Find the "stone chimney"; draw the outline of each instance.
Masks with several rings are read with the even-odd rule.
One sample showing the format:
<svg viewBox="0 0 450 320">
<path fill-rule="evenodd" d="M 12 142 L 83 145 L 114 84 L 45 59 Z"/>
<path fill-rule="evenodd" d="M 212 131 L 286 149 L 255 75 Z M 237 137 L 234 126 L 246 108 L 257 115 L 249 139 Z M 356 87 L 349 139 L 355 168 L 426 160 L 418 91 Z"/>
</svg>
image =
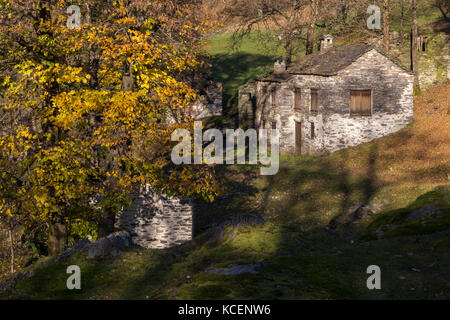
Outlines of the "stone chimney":
<svg viewBox="0 0 450 320">
<path fill-rule="evenodd" d="M 320 52 L 323 52 L 333 47 L 333 36 L 329 35 L 326 35 L 322 36 L 320 40 L 321 40 L 320 45 Z"/>
<path fill-rule="evenodd" d="M 274 74 L 282 74 L 286 72 L 286 63 L 284 59 L 280 57 L 278 58 L 277 58 L 274 64 Z"/>
</svg>

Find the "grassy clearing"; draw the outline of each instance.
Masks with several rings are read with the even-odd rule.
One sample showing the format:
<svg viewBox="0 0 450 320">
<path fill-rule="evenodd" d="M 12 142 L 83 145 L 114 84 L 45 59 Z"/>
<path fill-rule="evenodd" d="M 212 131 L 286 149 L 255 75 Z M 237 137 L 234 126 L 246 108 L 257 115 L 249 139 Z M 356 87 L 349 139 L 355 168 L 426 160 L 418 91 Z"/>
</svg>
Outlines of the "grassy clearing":
<svg viewBox="0 0 450 320">
<path fill-rule="evenodd" d="M 268 74 L 272 71 L 274 58 L 276 54 L 262 48 L 255 37 L 251 37 L 246 41 L 236 50 L 231 49 L 231 40 L 232 34 L 228 33 L 215 36 L 209 39 L 208 51 L 211 56 L 210 62 L 212 66 L 211 71 L 211 76 L 215 79 L 223 83 L 223 93 L 225 113 L 232 113 L 236 111 L 231 107 L 237 105 L 237 93 L 238 87 L 244 84 L 251 79 L 260 76 Z"/>
<path fill-rule="evenodd" d="M 29 299 L 349 299 L 428 298 L 432 299 L 449 298 L 448 273 L 450 262 L 440 249 L 429 249 L 436 245 L 436 237 L 405 237 L 369 242 L 353 242 L 317 231 L 307 234 L 269 223 L 265 226 L 239 231 L 234 239 L 228 239 L 222 243 L 190 244 L 178 248 L 161 251 L 138 249 L 130 250 L 117 258 L 107 257 L 99 261 L 87 261 L 81 254 L 54 265 L 43 263 L 36 267 L 37 276 L 19 283 L 16 294 L 8 298 Z M 234 276 L 203 274 L 206 268 L 267 261 L 268 266 L 260 270 L 259 274 Z M 82 291 L 70 291 L 65 288 L 66 275 L 65 268 L 72 264 L 80 265 L 82 272 Z M 382 291 L 369 291 L 366 287 L 366 269 L 372 263 L 382 267 Z"/>
</svg>

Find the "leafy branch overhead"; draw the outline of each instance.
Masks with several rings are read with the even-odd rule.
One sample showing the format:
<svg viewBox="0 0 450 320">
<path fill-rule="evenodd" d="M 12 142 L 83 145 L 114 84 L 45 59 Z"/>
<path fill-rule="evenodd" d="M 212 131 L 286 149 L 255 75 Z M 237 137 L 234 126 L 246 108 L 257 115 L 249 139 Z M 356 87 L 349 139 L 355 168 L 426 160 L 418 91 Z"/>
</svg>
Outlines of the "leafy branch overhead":
<svg viewBox="0 0 450 320">
<path fill-rule="evenodd" d="M 102 222 L 128 201 L 127 197 L 135 186 L 150 184 L 155 188 L 170 193 L 211 197 L 214 193 L 214 182 L 209 168 L 177 168 L 170 163 L 170 133 L 177 127 L 191 128 L 190 109 L 197 95 L 186 80 L 186 75 L 202 67 L 201 56 L 203 52 L 201 38 L 209 24 L 200 22 L 189 1 L 108 1 L 92 0 L 81 3 L 82 24 L 80 29 L 69 29 L 66 25 L 67 17 L 66 8 L 72 5 L 71 1 L 57 0 L 46 1 L 40 0 L 18 1 L 2 0 L 0 4 L 1 87 L 0 92 L 0 166 L 2 170 L 0 186 L 0 213 L 2 217 L 22 216 L 51 225 L 58 223 L 64 225 L 77 218 Z"/>
</svg>

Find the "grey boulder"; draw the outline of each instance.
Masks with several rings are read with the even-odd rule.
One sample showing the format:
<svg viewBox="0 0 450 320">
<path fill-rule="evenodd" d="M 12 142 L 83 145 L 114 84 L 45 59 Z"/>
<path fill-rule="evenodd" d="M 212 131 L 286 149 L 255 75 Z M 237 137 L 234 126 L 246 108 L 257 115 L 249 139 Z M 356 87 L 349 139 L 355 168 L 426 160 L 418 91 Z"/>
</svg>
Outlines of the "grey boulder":
<svg viewBox="0 0 450 320">
<path fill-rule="evenodd" d="M 130 247 L 131 243 L 131 237 L 129 233 L 125 231 L 121 231 L 109 235 L 94 242 L 90 245 L 87 258 L 89 259 L 93 259 L 99 256 L 104 255 L 108 253 L 114 256 L 120 255 L 122 249 Z"/>
</svg>

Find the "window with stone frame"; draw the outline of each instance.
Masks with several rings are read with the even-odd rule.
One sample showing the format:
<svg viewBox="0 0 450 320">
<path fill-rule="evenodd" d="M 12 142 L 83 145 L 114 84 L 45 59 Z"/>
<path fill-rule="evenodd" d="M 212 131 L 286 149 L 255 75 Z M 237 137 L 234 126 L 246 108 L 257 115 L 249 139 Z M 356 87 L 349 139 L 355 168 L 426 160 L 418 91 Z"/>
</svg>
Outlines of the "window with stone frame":
<svg viewBox="0 0 450 320">
<path fill-rule="evenodd" d="M 301 89 L 299 88 L 295 88 L 294 91 L 294 110 L 297 111 L 301 111 Z"/>
<path fill-rule="evenodd" d="M 311 89 L 310 97 L 311 99 L 310 112 L 313 114 L 317 114 L 318 112 L 318 90 L 316 89 Z"/>
<path fill-rule="evenodd" d="M 350 116 L 372 116 L 372 95 L 371 90 L 350 90 Z"/>
</svg>

